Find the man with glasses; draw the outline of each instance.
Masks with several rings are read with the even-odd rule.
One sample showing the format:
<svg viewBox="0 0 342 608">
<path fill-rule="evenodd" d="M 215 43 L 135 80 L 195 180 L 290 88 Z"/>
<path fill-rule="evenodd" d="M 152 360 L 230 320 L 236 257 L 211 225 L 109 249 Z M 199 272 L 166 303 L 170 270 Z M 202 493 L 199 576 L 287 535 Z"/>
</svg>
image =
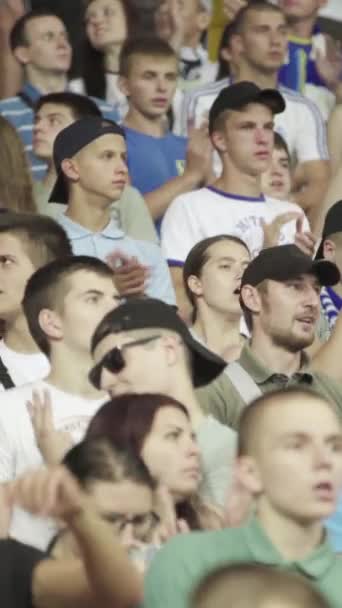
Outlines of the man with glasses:
<svg viewBox="0 0 342 608">
<path fill-rule="evenodd" d="M 91 337 L 97 325 L 104 315 L 118 304 L 118 294 L 113 282 L 112 272 L 108 266 L 96 258 L 84 256 L 70 256 L 50 263 L 36 271 L 29 280 L 24 294 L 23 307 L 27 323 L 32 336 L 40 350 L 48 357 L 51 367 L 49 375 L 42 380 L 7 391 L 1 401 L 0 424 L 0 491 L 0 499 L 3 492 L 3 484 L 12 480 L 26 471 L 41 466 L 43 446 L 52 449 L 52 442 L 49 437 L 38 435 L 37 446 L 33 428 L 33 418 L 36 426 L 36 410 L 42 396 L 46 406 L 42 416 L 51 415 L 56 430 L 64 432 L 65 442 L 64 451 L 83 437 L 90 419 L 96 412 L 105 399 L 105 395 L 93 387 L 89 381 L 88 374 L 91 366 L 90 345 Z M 35 518 L 20 510 L 11 511 L 3 498 L 0 502 L 0 534 L 5 537 L 9 533 L 11 537 L 45 550 L 54 530 L 43 520 Z"/>
<path fill-rule="evenodd" d="M 106 391 L 113 397 L 127 393 L 160 393 L 168 395 L 184 404 L 188 410 L 202 456 L 204 482 L 201 488 L 201 497 L 210 502 L 223 507 L 230 484 L 235 453 L 235 432 L 203 413 L 197 400 L 195 388 L 206 385 L 216 378 L 225 367 L 225 362 L 194 339 L 174 308 L 158 300 L 147 299 L 131 299 L 106 315 L 97 328 L 92 339 L 91 348 L 95 364 L 89 375 L 90 380 L 95 388 Z"/>
</svg>

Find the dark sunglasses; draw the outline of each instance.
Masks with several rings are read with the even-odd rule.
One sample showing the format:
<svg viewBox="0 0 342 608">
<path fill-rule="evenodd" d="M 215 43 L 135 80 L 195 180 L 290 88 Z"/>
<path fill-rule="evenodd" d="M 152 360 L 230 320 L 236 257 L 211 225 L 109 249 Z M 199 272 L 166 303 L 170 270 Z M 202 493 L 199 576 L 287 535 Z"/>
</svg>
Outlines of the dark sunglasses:
<svg viewBox="0 0 342 608">
<path fill-rule="evenodd" d="M 89 374 L 89 380 L 92 385 L 100 391 L 101 377 L 103 368 L 114 374 L 121 372 L 124 368 L 126 364 L 124 357 L 124 353 L 126 350 L 136 346 L 147 344 L 161 337 L 160 334 L 140 339 L 125 344 L 121 347 L 115 347 L 106 353 L 100 362 L 92 368 Z"/>
</svg>

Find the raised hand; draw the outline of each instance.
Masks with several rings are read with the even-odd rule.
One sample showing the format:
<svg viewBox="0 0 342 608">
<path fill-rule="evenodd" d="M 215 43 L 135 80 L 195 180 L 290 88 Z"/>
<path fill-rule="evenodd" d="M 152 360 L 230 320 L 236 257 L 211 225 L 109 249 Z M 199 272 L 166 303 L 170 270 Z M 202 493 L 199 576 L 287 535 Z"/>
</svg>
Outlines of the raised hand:
<svg viewBox="0 0 342 608">
<path fill-rule="evenodd" d="M 248 0 L 224 0 L 223 5 L 224 12 L 226 17 L 230 20 L 233 20 L 236 16 L 240 9 L 244 8 L 248 4 Z"/>
<path fill-rule="evenodd" d="M 328 88 L 335 92 L 337 88 L 341 83 L 342 79 L 342 56 L 341 43 L 328 35 L 325 35 L 325 52 L 318 50 L 315 63 L 318 73 Z"/>
<path fill-rule="evenodd" d="M 107 257 L 106 260 L 107 264 L 113 269 L 114 281 L 116 287 L 122 296 L 131 295 L 143 295 L 145 292 L 146 282 L 149 276 L 150 272 L 149 268 L 141 264 L 136 257 L 130 257 L 120 252 L 114 252 Z"/>
<path fill-rule="evenodd" d="M 316 237 L 310 231 L 304 232 L 303 227 L 304 216 L 300 216 L 296 222 L 296 226 L 295 243 L 303 252 L 311 257 L 313 257 L 315 251 L 316 241 Z"/>
<path fill-rule="evenodd" d="M 282 228 L 288 223 L 294 220 L 299 220 L 303 215 L 299 212 L 286 212 L 275 217 L 271 223 L 267 224 L 264 219 L 261 219 L 261 224 L 264 234 L 263 249 L 270 247 L 277 246 L 279 243 L 280 236 Z"/>
</svg>

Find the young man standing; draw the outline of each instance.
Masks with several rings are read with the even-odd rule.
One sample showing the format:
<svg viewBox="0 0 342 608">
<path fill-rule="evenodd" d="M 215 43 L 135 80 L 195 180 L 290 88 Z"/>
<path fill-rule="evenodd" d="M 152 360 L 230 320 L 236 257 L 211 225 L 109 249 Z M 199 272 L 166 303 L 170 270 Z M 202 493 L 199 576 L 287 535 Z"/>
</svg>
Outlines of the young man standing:
<svg viewBox="0 0 342 608">
<path fill-rule="evenodd" d="M 238 469 L 241 482 L 255 499 L 254 512 L 244 526 L 217 531 L 185 535 L 171 540 L 157 555 L 148 572 L 145 580 L 144 607 L 184 608 L 189 605 L 190 595 L 202 578 L 217 567 L 236 562 L 254 562 L 297 571 L 312 582 L 322 593 L 333 608 L 339 608 L 341 604 L 340 582 L 342 573 L 342 561 L 334 553 L 324 534 L 323 519 L 333 512 L 342 483 L 342 426 L 334 408 L 321 397 L 300 388 L 290 391 L 281 391 L 262 397 L 246 408 L 240 420 L 238 447 Z"/>
<path fill-rule="evenodd" d="M 37 206 L 40 213 L 55 217 L 66 209 L 63 205 L 49 201 L 50 194 L 57 178 L 56 168 L 53 162 L 53 146 L 55 139 L 61 130 L 76 121 L 87 116 L 94 116 L 101 117 L 101 112 L 93 100 L 84 96 L 69 92 L 53 93 L 40 97 L 35 107 L 35 113 L 33 133 L 33 150 L 36 156 L 48 164 L 48 170 L 42 181 L 34 181 L 34 190 Z M 113 203 L 111 211 L 112 217 L 128 236 L 138 239 L 158 242 L 158 237 L 150 214 L 142 195 L 134 188 L 127 183 L 119 200 Z"/>
<path fill-rule="evenodd" d="M 33 175 L 36 180 L 42 178 L 46 170 L 46 165 L 32 154 L 33 108 L 41 95 L 53 92 L 64 91 L 68 85 L 67 75 L 71 65 L 72 52 L 65 26 L 59 17 L 49 11 L 37 11 L 28 12 L 18 19 L 13 28 L 10 35 L 10 43 L 13 54 L 22 67 L 24 74 L 24 85 L 17 96 L 0 101 L 0 113 L 14 125 L 22 139 L 31 162 Z M 105 117 L 112 120 L 116 119 L 117 115 L 113 107 L 100 100 L 96 100 Z"/>
<path fill-rule="evenodd" d="M 49 370 L 49 362 L 45 355 L 39 350 L 30 333 L 22 307 L 22 301 L 26 283 L 35 270 L 53 260 L 66 257 L 72 253 L 70 243 L 63 229 L 53 220 L 46 217 L 23 214 L 2 213 L 0 219 L 0 317 L 3 322 L 2 337 L 0 344 L 0 391 L 34 381 L 46 375 Z"/>
<path fill-rule="evenodd" d="M 312 224 L 318 220 L 317 216 L 328 185 L 330 175 L 326 137 L 326 128 L 317 106 L 299 93 L 278 85 L 278 73 L 285 60 L 287 48 L 287 25 L 285 17 L 280 8 L 269 2 L 261 0 L 250 4 L 240 11 L 231 27 L 229 42 L 228 56 L 234 58 L 233 62 L 232 78 L 226 78 L 188 94 L 184 101 L 181 113 L 183 124 L 180 132 L 184 135 L 187 130 L 187 123 L 200 125 L 220 91 L 232 82 L 251 81 L 263 89 L 278 88 L 285 101 L 285 111 L 275 117 L 275 129 L 284 137 L 292 157 L 296 159 L 297 165 L 294 174 L 293 189 L 295 200 L 307 213 Z"/>
<path fill-rule="evenodd" d="M 134 258 L 145 270 L 141 292 L 173 304 L 175 299 L 168 267 L 161 254 L 160 248 L 154 243 L 132 239 L 119 229 L 111 217 L 111 205 L 119 199 L 128 180 L 125 134 L 122 128 L 115 123 L 95 117 L 85 117 L 62 130 L 56 138 L 54 145 L 54 161 L 57 172 L 57 180 L 49 200 L 69 205 L 64 214 L 59 215 L 58 220 L 68 234 L 75 254 L 93 255 L 112 264 L 117 282 Z M 129 293 L 121 286 L 117 283 L 120 293 Z"/>
<path fill-rule="evenodd" d="M 195 132 L 189 142 L 183 137 L 179 137 L 170 132 L 166 123 L 166 115 L 170 110 L 177 83 L 178 71 L 177 55 L 165 41 L 150 37 L 128 41 L 123 47 L 120 60 L 120 87 L 127 97 L 129 105 L 128 112 L 124 120 L 128 155 L 128 165 L 132 183 L 144 196 L 153 218 L 160 221 L 170 203 L 177 195 L 189 191 L 205 182 L 211 167 L 211 145 L 204 130 Z"/>
<path fill-rule="evenodd" d="M 204 238 L 224 233 L 239 237 L 246 243 L 253 258 L 264 245 L 264 224 L 271 224 L 275 220 L 283 223 L 277 233 L 273 244 L 293 242 L 297 232 L 296 219 L 303 218 L 306 231 L 309 227 L 301 209 L 295 204 L 266 197 L 262 194 L 261 177 L 270 165 L 274 139 L 273 126 L 274 117 L 284 110 L 285 102 L 279 92 L 273 89 L 261 89 L 250 82 L 240 82 L 222 90 L 211 107 L 209 115 L 209 131 L 213 144 L 218 152 L 223 166 L 222 175 L 210 186 L 177 197 L 167 211 L 162 226 L 162 248 L 170 266 L 177 293 L 179 306 L 184 307 L 184 296 L 182 278 L 182 266 L 191 248 Z"/>
<path fill-rule="evenodd" d="M 102 316 L 117 305 L 118 295 L 114 285 L 110 268 L 99 260 L 85 256 L 70 256 L 52 262 L 36 271 L 29 280 L 25 290 L 23 306 L 27 323 L 33 339 L 40 350 L 48 357 L 51 368 L 49 374 L 44 379 L 7 391 L 1 399 L 0 428 L 0 480 L 3 484 L 42 464 L 42 456 L 37 446 L 27 405 L 28 401 L 34 400 L 35 394 L 48 391 L 56 429 L 69 434 L 74 442 L 79 441 L 85 433 L 88 422 L 106 398 L 89 383 L 88 374 L 91 366 L 90 343 L 91 337 Z M 11 536 L 29 544 L 45 549 L 51 536 L 49 525 L 20 511 L 10 512 L 3 499 L 0 504 L 1 536 Z M 3 492 L 3 486 L 0 490 L 0 497 Z"/>
</svg>

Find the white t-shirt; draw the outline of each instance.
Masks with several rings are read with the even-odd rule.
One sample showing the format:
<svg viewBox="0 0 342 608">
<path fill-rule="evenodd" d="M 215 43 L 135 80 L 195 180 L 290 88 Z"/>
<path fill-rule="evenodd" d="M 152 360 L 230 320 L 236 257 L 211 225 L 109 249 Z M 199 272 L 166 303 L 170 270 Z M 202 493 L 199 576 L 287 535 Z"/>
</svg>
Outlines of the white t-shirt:
<svg viewBox="0 0 342 608">
<path fill-rule="evenodd" d="M 191 248 L 198 242 L 205 238 L 222 234 L 226 234 L 239 237 L 245 242 L 249 249 L 252 257 L 256 256 L 262 248 L 264 235 L 261 223 L 261 218 L 268 224 L 278 215 L 291 211 L 303 213 L 302 209 L 296 204 L 267 197 L 263 197 L 253 199 L 224 193 L 212 187 L 206 187 L 176 197 L 168 209 L 164 217 L 161 228 L 161 243 L 163 253 L 170 265 L 182 266 Z M 294 242 L 296 224 L 294 220 L 283 226 L 280 235 L 279 244 L 285 244 Z M 304 231 L 310 230 L 309 223 L 305 217 L 304 224 Z"/>
<path fill-rule="evenodd" d="M 40 352 L 32 354 L 27 354 L 19 353 L 10 349 L 5 343 L 4 340 L 0 340 L 0 356 L 15 386 L 20 386 L 43 378 L 47 376 L 50 370 L 50 364 L 46 356 Z M 0 392 L 6 390 L 0 382 Z"/>
<path fill-rule="evenodd" d="M 41 454 L 36 444 L 34 433 L 27 407 L 27 401 L 31 400 L 33 388 L 41 393 L 44 389 L 48 389 L 51 395 L 55 428 L 71 433 L 75 444 L 83 438 L 90 420 L 104 402 L 104 398 L 93 400 L 86 399 L 75 395 L 66 393 L 41 380 L 21 387 L 8 390 L 1 396 L 0 419 L 0 483 L 12 480 L 28 471 L 42 466 L 43 462 Z M 16 507 L 13 512 L 9 533 L 10 536 L 20 541 L 40 548 L 44 550 L 56 530 L 54 522 L 36 517 Z"/>
<path fill-rule="evenodd" d="M 318 107 L 311 101 L 300 94 L 285 87 L 280 86 L 278 89 L 285 99 L 286 105 L 285 111 L 274 116 L 275 129 L 286 141 L 291 155 L 299 162 L 304 162 L 329 158 L 326 136 L 326 127 Z M 207 117 L 211 106 L 221 90 L 230 84 L 229 77 L 193 90 L 185 94 L 181 108 L 177 116 L 180 120 L 175 124 L 174 131 L 178 134 L 186 136 L 188 129 L 188 125 L 200 126 Z"/>
</svg>

